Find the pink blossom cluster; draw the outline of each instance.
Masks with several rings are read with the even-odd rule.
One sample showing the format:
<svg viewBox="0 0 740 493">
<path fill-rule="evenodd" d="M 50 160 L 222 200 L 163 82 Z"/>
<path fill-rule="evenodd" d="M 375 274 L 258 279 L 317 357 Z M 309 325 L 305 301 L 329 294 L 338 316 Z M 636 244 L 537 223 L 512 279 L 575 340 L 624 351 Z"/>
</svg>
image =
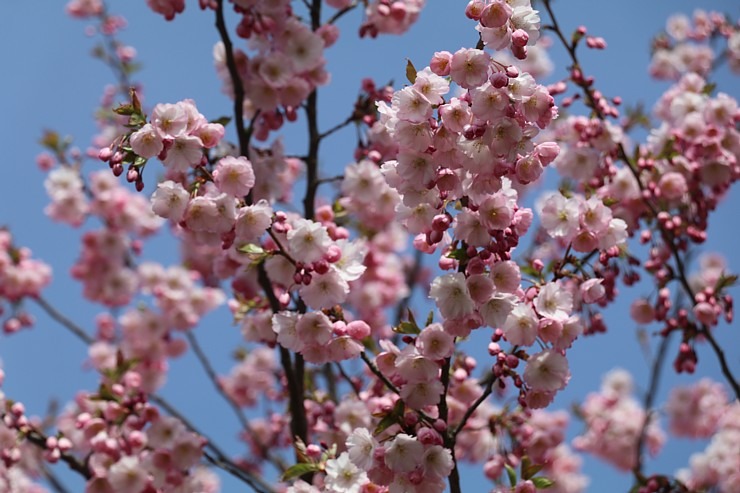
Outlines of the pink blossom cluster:
<svg viewBox="0 0 740 493">
<path fill-rule="evenodd" d="M 126 311 L 116 321 L 108 316 L 99 316 L 97 341 L 90 346 L 89 353 L 91 364 L 100 371 L 111 370 L 117 366 L 119 355 L 136 363 L 131 367 L 145 377 L 140 387 L 147 392 L 152 392 L 163 385 L 168 368 L 168 359 L 182 355 L 187 349 L 186 342 L 176 336 L 176 332 L 194 328 L 204 315 L 224 302 L 224 295 L 220 290 L 196 285 L 197 274 L 180 267 L 164 268 L 158 264 L 144 263 L 136 270 L 137 288 L 141 293 L 153 295 L 158 311 L 144 306 Z M 120 327 L 120 334 L 115 328 Z"/>
<path fill-rule="evenodd" d="M 31 257 L 32 252 L 26 248 L 18 248 L 13 245 L 12 235 L 8 230 L 0 229 L 0 317 L 5 313 L 4 303 L 9 303 L 13 309 L 3 323 L 3 332 L 8 333 L 14 333 L 24 327 L 29 327 L 34 323 L 31 315 L 17 308 L 18 304 L 25 298 L 34 298 L 39 296 L 42 289 L 50 283 L 52 274 L 51 269 L 46 263 Z"/>
<path fill-rule="evenodd" d="M 147 4 L 154 12 L 163 15 L 167 21 L 173 20 L 176 15 L 183 12 L 185 8 L 185 0 L 147 0 Z"/>
<path fill-rule="evenodd" d="M 186 100 L 173 104 L 158 104 L 153 108 L 149 123 L 146 123 L 127 137 L 131 149 L 135 155 L 147 159 L 157 157 L 165 166 L 170 173 L 183 173 L 202 164 L 204 158 L 203 149 L 210 149 L 216 146 L 224 136 L 224 127 L 218 123 L 210 123 L 197 109 L 193 101 Z M 101 158 L 109 162 L 115 173 L 125 157 L 121 149 L 114 151 L 102 154 Z M 133 180 L 128 176 L 129 181 L 137 181 L 139 172 L 136 166 L 129 168 L 129 174 L 137 173 L 137 177 Z"/>
<path fill-rule="evenodd" d="M 329 82 L 329 75 L 325 68 L 324 49 L 335 42 L 339 34 L 333 25 L 327 24 L 314 31 L 293 15 L 289 1 L 235 2 L 235 9 L 243 16 L 236 33 L 249 40 L 256 53 L 250 55 L 237 48 L 233 54 L 245 97 L 244 102 L 244 115 L 249 118 L 256 118 L 254 125 L 254 139 L 266 141 L 270 133 L 281 128 L 285 120 L 294 121 L 298 118 L 297 110 L 314 89 Z M 214 56 L 217 73 L 223 82 L 223 91 L 231 97 L 235 96 L 233 84 L 228 66 L 224 45 L 219 42 L 214 48 Z"/>
<path fill-rule="evenodd" d="M 621 218 L 613 217 L 612 209 L 606 206 L 603 200 L 595 196 L 586 199 L 582 194 L 573 194 L 567 198 L 559 192 L 552 192 L 540 198 L 536 206 L 542 226 L 552 238 L 558 239 L 572 246 L 574 251 L 586 253 L 596 250 L 606 251 L 612 257 L 619 255 L 619 248 L 626 243 L 628 232 L 627 223 Z"/>
<path fill-rule="evenodd" d="M 99 16 L 103 13 L 104 8 L 102 0 L 71 0 L 66 6 L 66 12 L 71 16 L 77 18 L 83 18 Z"/>
<path fill-rule="evenodd" d="M 736 401 L 723 406 L 724 413 L 717 424 L 717 430 L 707 448 L 702 452 L 692 455 L 689 462 L 691 467 L 677 471 L 677 477 L 693 490 L 715 489 L 722 492 L 735 492 L 740 482 L 740 452 L 737 445 L 740 441 L 740 404 Z"/>
<path fill-rule="evenodd" d="M 269 399 L 276 400 L 277 380 L 275 376 L 277 369 L 277 362 L 275 356 L 275 352 L 265 347 L 260 347 L 248 353 L 232 370 L 231 374 L 220 379 L 219 384 L 229 396 L 233 402 L 243 407 L 254 407 L 264 395 Z"/>
<path fill-rule="evenodd" d="M 476 28 L 480 33 L 483 42 L 489 49 L 498 50 L 510 48 L 514 56 L 519 59 L 525 59 L 527 55 L 527 47 L 535 44 L 539 38 L 540 32 L 540 19 L 538 11 L 532 9 L 530 0 L 470 0 L 466 8 L 466 15 L 470 18 L 479 22 Z"/>
<path fill-rule="evenodd" d="M 585 423 L 586 429 L 583 434 L 573 439 L 573 444 L 576 449 L 591 453 L 621 470 L 628 471 L 634 467 L 638 458 L 637 446 L 640 435 L 645 425 L 645 446 L 652 455 L 657 455 L 665 441 L 665 436 L 655 419 L 647 415 L 645 411 L 631 394 L 633 384 L 631 376 L 625 370 L 612 370 L 603 380 L 601 392 L 589 394 L 579 408 L 580 413 Z"/>
<path fill-rule="evenodd" d="M 348 301 L 354 309 L 357 318 L 366 322 L 371 327 L 373 337 L 384 338 L 392 337 L 391 324 L 395 322 L 390 320 L 388 309 L 398 306 L 410 293 L 407 277 L 412 274 L 414 267 L 407 262 L 408 258 L 403 256 L 407 243 L 407 233 L 399 226 L 388 228 L 375 234 L 364 243 L 368 250 L 364 260 L 365 272 L 356 280 L 350 282 L 350 290 Z M 411 279 L 411 284 L 423 280 L 424 274 L 420 272 L 417 279 Z"/>
<path fill-rule="evenodd" d="M 381 34 L 394 34 L 399 35 L 405 33 L 417 19 L 427 0 L 373 0 L 366 4 L 365 12 L 366 20 L 361 26 L 359 32 L 361 37 L 368 36 L 374 38 Z M 343 0 L 335 0 L 335 4 L 345 4 L 349 6 L 350 2 Z M 335 5 L 340 9 L 339 5 Z"/>
<path fill-rule="evenodd" d="M 74 406 L 69 408 L 59 417 L 59 433 L 54 436 L 45 436 L 37 419 L 26 416 L 24 404 L 7 402 L 0 391 L 0 406 L 3 410 L 0 426 L 0 441 L 2 445 L 2 461 L 0 467 L 0 485 L 8 484 L 2 491 L 43 493 L 45 489 L 30 482 L 28 475 L 40 476 L 42 460 L 52 464 L 63 461 L 88 472 L 85 493 L 141 492 L 148 491 L 179 493 L 214 492 L 218 491 L 218 478 L 211 472 L 198 466 L 205 440 L 190 431 L 178 419 L 160 415 L 157 409 L 146 401 L 146 395 L 141 392 L 142 375 L 119 366 L 113 371 L 121 377 L 115 381 L 104 377 L 98 393 L 79 393 Z M 43 445 L 39 448 L 26 441 L 18 441 L 24 435 Z"/>
<path fill-rule="evenodd" d="M 142 375 L 132 371 L 126 371 L 118 383 L 103 382 L 104 394 L 80 394 L 76 400 L 76 406 L 60 417 L 59 427 L 64 440 L 71 443 L 69 454 L 86 457 L 86 464 L 91 476 L 86 485 L 86 493 L 106 493 L 121 491 L 140 492 L 150 490 L 161 492 L 174 492 L 217 491 L 218 479 L 213 473 L 198 467 L 205 442 L 203 438 L 188 430 L 179 419 L 160 415 L 157 409 L 147 402 L 145 394 L 141 393 Z"/>
<path fill-rule="evenodd" d="M 53 202 L 46 211 L 59 220 L 68 221 L 73 212 L 74 220 L 71 225 L 79 226 L 85 218 L 95 216 L 104 224 L 101 230 L 84 232 L 81 255 L 71 270 L 72 276 L 83 282 L 84 293 L 87 298 L 110 306 L 122 306 L 130 302 L 137 290 L 137 281 L 132 256 L 141 249 L 141 239 L 155 233 L 164 222 L 150 210 L 146 200 L 123 187 L 109 172 L 97 172 L 91 175 L 86 191 L 91 197 L 86 200 L 83 195 L 81 176 L 71 168 L 63 166 L 52 171 L 46 183 Z M 59 182 L 55 178 L 61 175 L 66 176 L 66 182 L 75 184 L 70 187 L 86 204 L 84 215 L 78 217 L 75 202 L 69 203 L 70 210 L 66 209 L 68 202 L 57 202 Z"/>
<path fill-rule="evenodd" d="M 0 490 L 9 493 L 48 493 L 47 489 L 36 483 L 43 473 L 42 466 L 44 458 L 42 450 L 28 442 L 24 441 L 19 433 L 19 429 L 27 431 L 38 425 L 38 420 L 30 418 L 25 414 L 25 406 L 19 402 L 11 402 L 0 389 Z M 4 371 L 0 367 L 0 388 L 4 382 L 5 378 Z"/>
<path fill-rule="evenodd" d="M 322 364 L 328 362 L 336 362 L 357 357 L 364 349 L 360 341 L 370 335 L 370 327 L 363 321 L 354 321 L 347 323 L 318 311 L 299 314 L 291 311 L 277 312 L 272 318 L 273 328 L 276 335 L 276 341 L 280 346 L 303 355 L 306 361 L 317 364 Z"/>
<path fill-rule="evenodd" d="M 712 436 L 717 430 L 718 425 L 728 408 L 728 398 L 722 384 L 713 381 L 705 377 L 692 386 L 677 387 L 672 390 L 665 408 L 669 418 L 669 426 L 670 432 L 677 436 L 693 438 L 707 438 Z"/>
<path fill-rule="evenodd" d="M 661 79 L 678 80 L 684 73 L 691 72 L 707 77 L 722 56 L 726 56 L 730 68 L 736 72 L 740 72 L 740 29 L 721 12 L 696 9 L 691 18 L 684 14 L 675 14 L 668 19 L 665 33 L 657 37 L 653 42 L 653 53 L 650 68 L 651 76 Z M 716 44 L 710 46 L 710 41 L 715 42 L 717 38 L 725 42 L 727 47 L 722 53 L 715 53 Z"/>
<path fill-rule="evenodd" d="M 359 486 L 367 482 L 380 486 L 386 486 L 388 491 L 397 491 L 420 492 L 424 491 L 443 492 L 446 486 L 445 479 L 452 470 L 453 460 L 450 451 L 443 447 L 441 434 L 432 427 L 421 427 L 414 436 L 404 433 L 398 433 L 381 442 L 364 428 L 357 428 L 349 436 L 346 442 L 347 452 L 343 453 L 335 462 L 327 464 L 327 476 L 325 481 L 331 487 L 330 491 L 352 491 L 348 489 L 339 489 L 333 485 L 340 481 L 343 476 Z"/>
</svg>

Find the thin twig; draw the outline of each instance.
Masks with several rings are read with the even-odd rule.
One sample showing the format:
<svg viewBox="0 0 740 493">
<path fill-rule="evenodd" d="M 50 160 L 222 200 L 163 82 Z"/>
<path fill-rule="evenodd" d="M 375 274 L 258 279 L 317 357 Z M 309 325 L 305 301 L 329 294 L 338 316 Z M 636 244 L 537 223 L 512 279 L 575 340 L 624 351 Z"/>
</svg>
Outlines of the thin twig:
<svg viewBox="0 0 740 493">
<path fill-rule="evenodd" d="M 319 139 L 323 140 L 325 138 L 329 136 L 347 126 L 357 120 L 356 116 L 353 114 L 346 119 L 342 122 L 336 125 L 323 133 L 319 134 Z"/>
<path fill-rule="evenodd" d="M 42 473 L 45 479 L 56 493 L 71 493 L 56 475 L 49 467 L 42 463 Z"/>
<path fill-rule="evenodd" d="M 207 442 L 205 446 L 210 452 L 204 451 L 204 456 L 209 462 L 231 474 L 250 485 L 254 489 L 259 492 L 270 493 L 274 493 L 272 487 L 261 478 L 250 473 L 242 469 L 232 461 L 228 457 L 215 443 L 209 436 L 200 430 L 185 416 L 164 398 L 156 394 L 151 394 L 148 399 L 155 403 L 169 414 L 179 420 L 191 431 L 204 438 Z"/>
<path fill-rule="evenodd" d="M 327 22 L 327 24 L 333 24 L 337 21 L 343 16 L 358 6 L 359 2 L 354 2 L 354 3 L 336 12 Z"/>
<path fill-rule="evenodd" d="M 465 412 L 460 422 L 451 435 L 455 438 L 464 428 L 470 418 L 482 403 L 491 395 L 493 386 L 497 379 L 491 375 L 483 392 L 479 397 Z"/>
<path fill-rule="evenodd" d="M 66 328 L 79 339 L 87 345 L 92 345 L 95 341 L 87 332 L 60 312 L 52 305 L 42 297 L 38 296 L 39 297 L 32 298 L 44 311 L 50 317 Z"/>
<path fill-rule="evenodd" d="M 225 391 L 214 368 L 201 346 L 195 334 L 191 331 L 187 331 L 186 336 L 196 356 L 214 387 L 233 411 L 242 428 L 253 438 L 263 457 L 267 459 L 283 472 L 287 468 L 279 458 L 272 455 L 266 445 L 261 442 L 249 423 L 248 419 L 241 408 Z"/>
<path fill-rule="evenodd" d="M 665 335 L 662 339 L 651 369 L 651 377 L 649 387 L 645 395 L 643 407 L 645 411 L 645 416 L 636 447 L 636 462 L 633 471 L 636 478 L 640 481 L 644 479 L 642 475 L 644 447 L 647 433 L 647 429 L 651 421 L 653 412 L 652 410 L 656 397 L 662 369 L 667 354 L 671 333 Z"/>
</svg>

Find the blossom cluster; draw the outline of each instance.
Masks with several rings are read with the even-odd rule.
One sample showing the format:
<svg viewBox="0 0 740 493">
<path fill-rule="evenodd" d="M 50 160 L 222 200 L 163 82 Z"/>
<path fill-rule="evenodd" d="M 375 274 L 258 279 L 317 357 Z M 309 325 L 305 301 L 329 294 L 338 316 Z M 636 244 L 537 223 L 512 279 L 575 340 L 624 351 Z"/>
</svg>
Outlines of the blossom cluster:
<svg viewBox="0 0 740 493">
<path fill-rule="evenodd" d="M 721 12 L 697 9 L 691 18 L 684 14 L 675 14 L 668 19 L 665 33 L 657 37 L 653 42 L 653 53 L 650 68 L 651 73 L 655 78 L 677 80 L 682 75 L 690 71 L 706 78 L 719 61 L 721 56 L 725 56 L 731 69 L 736 72 L 740 72 L 740 30 Z M 718 38 L 726 43 L 726 50 L 717 54 L 710 41 L 714 42 Z"/>
<path fill-rule="evenodd" d="M 689 468 L 678 471 L 677 475 L 689 488 L 696 490 L 716 488 L 720 491 L 727 492 L 735 491 L 740 481 L 740 455 L 737 450 L 737 444 L 740 439 L 740 404 L 736 401 L 719 408 L 724 412 L 716 424 L 718 430 L 712 437 L 711 441 L 704 451 L 691 456 Z"/>
<path fill-rule="evenodd" d="M 25 298 L 34 298 L 39 296 L 42 289 L 51 282 L 51 267 L 44 262 L 31 257 L 32 252 L 27 248 L 14 247 L 11 232 L 0 228 L 0 316 L 5 315 L 5 303 L 14 309 L 3 322 L 3 333 L 14 333 L 24 327 L 29 327 L 33 322 L 31 315 L 16 307 Z"/>
<path fill-rule="evenodd" d="M 619 369 L 612 371 L 603 378 L 601 393 L 590 393 L 578 409 L 585 423 L 586 429 L 583 434 L 574 439 L 573 444 L 576 449 L 586 451 L 624 471 L 629 471 L 634 467 L 638 458 L 638 443 L 644 427 L 644 442 L 649 452 L 653 455 L 658 453 L 666 439 L 656 420 L 648 414 L 631 394 L 633 385 L 631 374 Z"/>
<path fill-rule="evenodd" d="M 495 0 L 472 0 L 467 4 L 466 15 L 470 18 L 479 22 L 476 28 L 480 33 L 481 39 L 486 46 L 495 50 L 510 48 L 514 56 L 519 59 L 525 59 L 527 55 L 527 47 L 534 45 L 539 38 L 540 19 L 538 11 L 532 9 L 530 0 L 517 0 L 513 1 Z"/>
</svg>

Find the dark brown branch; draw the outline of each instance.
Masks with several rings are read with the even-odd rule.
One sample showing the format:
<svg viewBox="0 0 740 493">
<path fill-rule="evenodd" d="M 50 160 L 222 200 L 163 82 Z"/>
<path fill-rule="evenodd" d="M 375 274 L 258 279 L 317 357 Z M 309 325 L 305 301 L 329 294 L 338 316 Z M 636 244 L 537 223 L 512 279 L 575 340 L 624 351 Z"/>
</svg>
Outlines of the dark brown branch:
<svg viewBox="0 0 740 493">
<path fill-rule="evenodd" d="M 475 402 L 467 409 L 458 425 L 452 434 L 454 439 L 464 428 L 470 418 L 482 403 L 491 395 L 493 386 L 497 379 L 491 375 L 483 392 Z"/>
<path fill-rule="evenodd" d="M 354 2 L 354 3 L 344 8 L 337 11 L 327 22 L 327 24 L 333 24 L 339 20 L 343 16 L 358 6 L 359 2 Z"/>
<path fill-rule="evenodd" d="M 68 452 L 60 452 L 60 460 L 66 464 L 70 469 L 76 472 L 88 480 L 92 478 L 92 474 L 85 463 L 73 455 Z M 35 429 L 31 429 L 23 435 L 25 439 L 42 450 L 46 450 L 47 436 L 43 433 Z M 3 412 L 3 418 L 5 415 Z"/>
<path fill-rule="evenodd" d="M 216 27 L 224 45 L 227 67 L 232 83 L 234 95 L 234 99 L 233 110 L 239 146 L 240 155 L 247 157 L 249 156 L 249 132 L 246 130 L 243 115 L 245 94 L 243 84 L 237 67 L 232 44 L 226 25 L 223 10 L 223 0 L 216 0 L 217 5 L 216 10 Z"/>
</svg>

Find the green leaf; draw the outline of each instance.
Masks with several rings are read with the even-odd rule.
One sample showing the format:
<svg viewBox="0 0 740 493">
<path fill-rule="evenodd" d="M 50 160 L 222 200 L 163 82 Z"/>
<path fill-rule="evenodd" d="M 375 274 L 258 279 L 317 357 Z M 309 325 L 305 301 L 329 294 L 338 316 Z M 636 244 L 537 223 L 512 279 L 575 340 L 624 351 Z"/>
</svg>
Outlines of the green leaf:
<svg viewBox="0 0 740 493">
<path fill-rule="evenodd" d="M 130 95 L 134 112 L 140 115 L 143 113 L 141 103 L 139 99 L 135 89 L 131 87 L 130 91 Z"/>
<path fill-rule="evenodd" d="M 373 432 L 373 435 L 378 435 L 384 431 L 391 426 L 398 423 L 398 418 L 392 414 L 394 413 L 390 413 L 382 418 Z"/>
<path fill-rule="evenodd" d="M 711 95 L 714 91 L 716 89 L 717 85 L 716 83 L 708 83 L 703 87 L 702 92 L 705 95 Z"/>
<path fill-rule="evenodd" d="M 402 322 L 397 326 L 393 327 L 393 330 L 395 333 L 402 334 L 416 335 L 420 333 L 419 327 L 415 324 L 407 321 L 408 322 Z"/>
<path fill-rule="evenodd" d="M 227 116 L 222 116 L 218 118 L 210 121 L 210 123 L 219 124 L 223 126 L 226 126 L 232 119 L 231 117 Z"/>
<path fill-rule="evenodd" d="M 55 132 L 50 130 L 46 130 L 41 138 L 40 142 L 43 146 L 48 148 L 54 150 L 58 147 L 59 143 L 59 135 Z"/>
<path fill-rule="evenodd" d="M 528 459 L 522 462 L 521 472 L 523 480 L 533 479 L 533 476 L 539 472 L 543 467 L 543 465 L 533 464 Z"/>
<path fill-rule="evenodd" d="M 237 249 L 240 252 L 245 253 L 249 255 L 261 255 L 265 253 L 264 249 L 258 245 L 250 243 L 242 246 Z"/>
<path fill-rule="evenodd" d="M 457 248 L 459 249 L 451 250 L 447 255 L 447 257 L 455 260 L 462 261 L 466 259 L 467 255 L 466 250 L 462 248 Z"/>
<path fill-rule="evenodd" d="M 719 292 L 725 288 L 731 287 L 737 284 L 738 279 L 738 275 L 727 275 L 722 274 L 718 280 L 715 286 L 715 292 Z"/>
<path fill-rule="evenodd" d="M 129 104 L 119 104 L 119 106 L 113 109 L 113 112 L 119 115 L 129 116 L 134 114 L 135 110 L 133 105 Z"/>
<path fill-rule="evenodd" d="M 312 463 L 300 463 L 294 465 L 290 467 L 285 471 L 281 477 L 281 481 L 285 482 L 304 475 L 310 473 L 317 472 L 321 470 L 320 464 Z"/>
<path fill-rule="evenodd" d="M 546 489 L 554 485 L 554 481 L 544 477 L 533 477 L 535 478 L 531 478 L 532 483 L 534 484 L 537 489 Z"/>
<path fill-rule="evenodd" d="M 517 482 L 516 472 L 510 465 L 506 464 L 505 463 L 505 468 L 507 473 L 510 484 L 512 488 L 516 486 Z"/>
<path fill-rule="evenodd" d="M 146 120 L 144 116 L 142 114 L 138 113 L 133 113 L 129 118 L 128 125 L 135 128 L 138 128 L 146 124 Z"/>
<path fill-rule="evenodd" d="M 417 71 L 414 66 L 410 59 L 407 59 L 406 72 L 406 76 L 408 81 L 412 84 L 414 84 L 417 76 Z"/>
<path fill-rule="evenodd" d="M 426 320 L 426 325 L 424 326 L 428 326 L 432 324 L 434 319 L 434 311 L 432 310 L 430 310 Z"/>
<path fill-rule="evenodd" d="M 374 435 L 378 435 L 391 426 L 395 424 L 400 424 L 403 416 L 405 407 L 403 401 L 399 399 L 396 403 L 393 409 L 382 418 L 380 422 L 375 429 L 373 433 Z"/>
</svg>

